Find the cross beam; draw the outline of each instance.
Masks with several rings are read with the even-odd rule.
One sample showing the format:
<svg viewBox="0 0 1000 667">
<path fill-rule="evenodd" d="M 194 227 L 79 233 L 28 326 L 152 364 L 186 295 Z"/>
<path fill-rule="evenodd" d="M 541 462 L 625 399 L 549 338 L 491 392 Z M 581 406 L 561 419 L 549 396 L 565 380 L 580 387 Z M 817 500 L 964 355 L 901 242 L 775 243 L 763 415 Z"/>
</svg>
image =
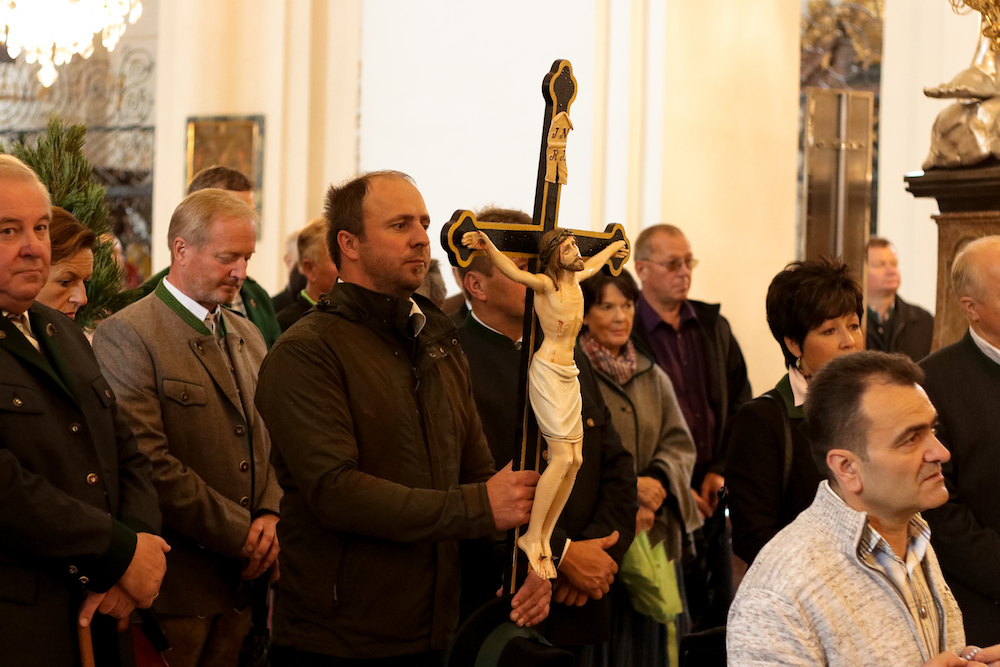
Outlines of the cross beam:
<svg viewBox="0 0 1000 667">
<path fill-rule="evenodd" d="M 532 223 L 527 225 L 477 221 L 473 213 L 466 210 L 457 210 L 442 230 L 441 241 L 453 267 L 467 267 L 474 257 L 486 252 L 467 248 L 460 242 L 464 233 L 478 230 L 483 231 L 500 251 L 509 256 L 529 259 L 527 270 L 534 273 L 539 271 L 538 260 L 539 241 L 544 233 L 558 227 L 558 211 L 561 186 L 567 182 L 566 141 L 573 124 L 569 121 L 569 109 L 576 95 L 576 82 L 569 60 L 556 60 L 543 80 L 542 93 L 546 102 Z M 527 373 L 532 355 L 541 343 L 543 335 L 535 317 L 533 306 L 534 293 L 529 288 L 526 293 L 524 326 L 517 400 L 523 407 L 521 454 L 514 462 L 514 469 L 532 469 L 538 471 L 541 467 L 541 435 L 527 395 Z M 602 233 L 585 230 L 571 230 L 584 257 L 589 258 L 617 240 L 627 240 L 623 225 L 610 223 Z M 513 594 L 527 572 L 527 563 L 516 546 L 519 529 L 508 532 L 506 552 L 507 567 L 504 573 L 504 592 Z M 614 275 L 620 273 L 627 258 L 615 257 L 602 269 Z"/>
</svg>

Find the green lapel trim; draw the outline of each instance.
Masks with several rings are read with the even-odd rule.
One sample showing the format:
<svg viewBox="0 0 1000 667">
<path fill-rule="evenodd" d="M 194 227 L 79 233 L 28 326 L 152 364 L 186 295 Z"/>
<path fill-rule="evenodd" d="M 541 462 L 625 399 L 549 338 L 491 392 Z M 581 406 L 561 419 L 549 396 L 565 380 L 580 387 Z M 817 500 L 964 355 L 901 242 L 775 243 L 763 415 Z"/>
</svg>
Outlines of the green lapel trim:
<svg viewBox="0 0 1000 667">
<path fill-rule="evenodd" d="M 197 332 L 202 335 L 211 336 L 212 332 L 208 328 L 203 321 L 201 321 L 179 302 L 167 288 L 161 280 L 157 285 L 153 293 L 166 305 Z"/>
<path fill-rule="evenodd" d="M 789 375 L 787 373 L 774 388 L 784 401 L 790 419 L 804 419 L 804 411 L 803 406 L 795 406 L 794 401 L 794 395 L 790 383 Z"/>
<path fill-rule="evenodd" d="M 76 403 L 77 398 L 47 358 L 32 346 L 28 340 L 7 317 L 0 317 L 0 348 L 4 349 L 37 369 L 46 375 Z M 51 354 L 54 360 L 58 359 L 61 363 L 63 372 L 66 372 L 65 359 L 61 352 L 46 332 L 50 323 L 42 318 L 37 312 L 31 310 L 29 318 L 34 335 L 47 354 Z"/>
<path fill-rule="evenodd" d="M 307 293 L 305 289 L 300 290 L 300 297 L 304 299 L 311 306 L 315 306 L 317 303 L 317 301 L 311 298 Z"/>
</svg>

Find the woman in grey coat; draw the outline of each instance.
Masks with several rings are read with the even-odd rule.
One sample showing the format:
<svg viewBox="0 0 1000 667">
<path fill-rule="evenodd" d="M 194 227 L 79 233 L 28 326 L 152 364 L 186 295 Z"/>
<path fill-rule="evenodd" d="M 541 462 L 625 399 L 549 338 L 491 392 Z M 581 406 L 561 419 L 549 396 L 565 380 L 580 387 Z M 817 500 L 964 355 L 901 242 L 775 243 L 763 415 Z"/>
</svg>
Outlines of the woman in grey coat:
<svg viewBox="0 0 1000 667">
<path fill-rule="evenodd" d="M 581 284 L 585 301 L 584 329 L 578 342 L 590 359 L 599 378 L 601 390 L 623 444 L 634 456 L 638 481 L 639 510 L 637 516 L 637 533 L 648 531 L 649 543 L 655 548 L 662 544 L 668 559 L 676 566 L 682 557 L 688 534 L 701 526 L 702 520 L 690 491 L 690 481 L 696 458 L 696 449 L 680 409 L 669 376 L 650 359 L 636 350 L 630 340 L 635 305 L 639 291 L 631 275 L 625 270 L 616 278 L 600 273 Z M 667 664 L 668 626 L 635 611 L 629 601 L 627 590 L 617 582 L 612 588 L 614 639 L 596 650 L 592 665 L 626 665 Z"/>
</svg>

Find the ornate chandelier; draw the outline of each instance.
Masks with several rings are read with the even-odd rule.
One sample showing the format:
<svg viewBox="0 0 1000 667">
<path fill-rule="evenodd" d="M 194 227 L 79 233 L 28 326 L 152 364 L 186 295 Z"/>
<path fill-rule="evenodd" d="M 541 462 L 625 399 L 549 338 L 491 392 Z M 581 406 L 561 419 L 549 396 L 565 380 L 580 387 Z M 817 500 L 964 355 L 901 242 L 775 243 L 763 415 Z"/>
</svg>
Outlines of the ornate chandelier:
<svg viewBox="0 0 1000 667">
<path fill-rule="evenodd" d="M 43 86 L 50 87 L 58 75 L 55 67 L 69 62 L 74 53 L 88 59 L 94 50 L 93 38 L 96 33 L 102 32 L 102 43 L 109 51 L 113 50 L 126 28 L 126 20 L 133 25 L 142 14 L 142 0 L 0 0 L 0 44 L 5 44 L 10 57 L 15 58 L 23 52 L 27 63 L 39 62 L 41 66 L 37 76 Z"/>
</svg>

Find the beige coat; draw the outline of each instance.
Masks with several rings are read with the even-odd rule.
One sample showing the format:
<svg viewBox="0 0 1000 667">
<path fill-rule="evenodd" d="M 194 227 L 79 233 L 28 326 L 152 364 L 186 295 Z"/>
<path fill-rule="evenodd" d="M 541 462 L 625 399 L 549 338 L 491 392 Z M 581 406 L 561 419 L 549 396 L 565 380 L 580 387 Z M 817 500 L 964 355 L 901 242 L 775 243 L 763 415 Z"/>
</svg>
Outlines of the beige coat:
<svg viewBox="0 0 1000 667">
<path fill-rule="evenodd" d="M 141 450 L 152 460 L 154 481 L 163 514 L 164 537 L 173 549 L 167 556 L 168 568 L 155 608 L 163 613 L 189 615 L 217 614 L 234 607 L 241 584 L 241 555 L 253 514 L 265 510 L 278 514 L 281 491 L 270 463 L 270 437 L 253 404 L 259 367 L 266 350 L 261 334 L 252 323 L 235 313 L 224 311 L 227 344 L 233 366 L 231 374 L 224 352 L 211 334 L 199 332 L 189 312 L 183 318 L 168 302 L 180 307 L 163 287 L 101 323 L 94 334 L 94 348 L 105 375 L 117 396 L 121 410 L 136 436 Z"/>
</svg>

